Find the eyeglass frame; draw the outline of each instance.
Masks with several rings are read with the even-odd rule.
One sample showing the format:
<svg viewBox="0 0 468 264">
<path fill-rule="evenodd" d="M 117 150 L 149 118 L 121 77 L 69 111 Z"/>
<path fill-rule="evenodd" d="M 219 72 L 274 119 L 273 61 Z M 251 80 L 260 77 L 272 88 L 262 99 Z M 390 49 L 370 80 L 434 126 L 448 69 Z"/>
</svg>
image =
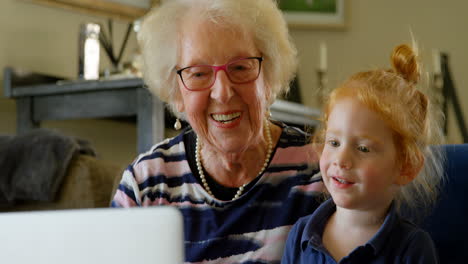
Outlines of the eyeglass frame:
<svg viewBox="0 0 468 264">
<path fill-rule="evenodd" d="M 216 66 L 212 65 L 194 65 L 188 66 L 178 70 L 176 68 L 176 72 L 179 76 L 185 88 L 190 91 L 196 92 L 209 90 L 215 84 L 217 76 L 217 72 L 221 70 L 223 70 L 226 74 L 228 78 L 232 83 L 237 84 L 244 84 L 252 82 L 258 79 L 259 75 L 260 75 L 262 63 L 264 59 L 263 57 L 244 57 L 246 58 L 242 58 L 227 62 L 226 64 Z M 205 67 L 209 67 L 213 69 L 214 71 L 214 76 L 213 81 L 207 88 L 199 89 L 192 89 L 188 88 L 183 79 L 182 75 L 182 71 L 189 68 L 196 67 L 201 67 L 201 66 Z M 227 70 L 227 66 L 230 64 L 243 60 L 247 60 L 248 59 L 257 59 L 259 62 L 259 67 L 257 75 L 253 80 L 251 80 L 243 82 L 236 82 L 232 81 L 230 75 Z"/>
</svg>

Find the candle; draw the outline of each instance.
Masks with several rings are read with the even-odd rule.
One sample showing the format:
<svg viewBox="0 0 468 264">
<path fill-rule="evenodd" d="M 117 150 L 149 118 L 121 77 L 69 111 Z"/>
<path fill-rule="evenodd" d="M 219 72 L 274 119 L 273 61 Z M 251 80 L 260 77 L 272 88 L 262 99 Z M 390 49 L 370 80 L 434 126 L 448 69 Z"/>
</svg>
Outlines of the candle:
<svg viewBox="0 0 468 264">
<path fill-rule="evenodd" d="M 327 47 L 325 43 L 323 41 L 321 44 L 320 42 L 319 51 L 320 58 L 319 65 L 319 70 L 324 71 L 328 70 L 327 69 Z"/>
<path fill-rule="evenodd" d="M 441 63 L 440 52 L 436 49 L 434 49 L 433 52 L 434 74 L 441 74 Z"/>
</svg>

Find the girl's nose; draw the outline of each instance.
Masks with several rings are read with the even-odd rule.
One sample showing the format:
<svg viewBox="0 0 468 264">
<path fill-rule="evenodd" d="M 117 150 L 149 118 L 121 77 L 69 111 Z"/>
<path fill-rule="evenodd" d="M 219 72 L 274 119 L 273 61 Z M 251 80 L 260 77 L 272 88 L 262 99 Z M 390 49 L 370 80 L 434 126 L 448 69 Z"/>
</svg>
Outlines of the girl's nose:
<svg viewBox="0 0 468 264">
<path fill-rule="evenodd" d="M 352 165 L 352 158 L 350 154 L 350 152 L 347 148 L 347 147 L 342 146 L 344 147 L 339 148 L 337 151 L 334 162 L 334 165 L 339 167 L 341 169 L 351 169 Z"/>
</svg>

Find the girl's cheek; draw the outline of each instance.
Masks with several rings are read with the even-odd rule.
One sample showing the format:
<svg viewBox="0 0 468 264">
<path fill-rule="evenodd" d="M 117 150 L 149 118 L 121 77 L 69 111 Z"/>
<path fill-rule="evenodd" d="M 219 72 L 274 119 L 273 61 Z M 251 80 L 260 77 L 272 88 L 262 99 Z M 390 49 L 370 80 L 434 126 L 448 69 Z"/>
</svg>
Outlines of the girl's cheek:
<svg viewBox="0 0 468 264">
<path fill-rule="evenodd" d="M 321 156 L 320 159 L 319 163 L 320 169 L 322 173 L 322 174 L 326 171 L 328 162 L 328 156 L 326 152 L 324 151 L 323 151 Z"/>
</svg>

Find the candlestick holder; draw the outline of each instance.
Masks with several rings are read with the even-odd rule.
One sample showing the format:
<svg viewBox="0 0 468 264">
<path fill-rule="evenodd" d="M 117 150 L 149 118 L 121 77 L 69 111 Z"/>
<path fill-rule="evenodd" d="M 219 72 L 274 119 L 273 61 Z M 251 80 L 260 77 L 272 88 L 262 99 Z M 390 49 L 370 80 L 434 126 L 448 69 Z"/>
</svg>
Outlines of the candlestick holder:
<svg viewBox="0 0 468 264">
<path fill-rule="evenodd" d="M 434 72 L 432 75 L 432 92 L 434 96 L 435 105 L 436 105 L 441 109 L 443 109 L 445 102 L 445 97 L 443 89 L 443 77 L 441 73 L 439 72 Z"/>
<path fill-rule="evenodd" d="M 323 106 L 324 101 L 325 93 L 327 82 L 327 72 L 325 69 L 321 69 L 319 67 L 316 71 L 317 77 L 317 96 L 318 102 L 320 106 Z"/>
</svg>

